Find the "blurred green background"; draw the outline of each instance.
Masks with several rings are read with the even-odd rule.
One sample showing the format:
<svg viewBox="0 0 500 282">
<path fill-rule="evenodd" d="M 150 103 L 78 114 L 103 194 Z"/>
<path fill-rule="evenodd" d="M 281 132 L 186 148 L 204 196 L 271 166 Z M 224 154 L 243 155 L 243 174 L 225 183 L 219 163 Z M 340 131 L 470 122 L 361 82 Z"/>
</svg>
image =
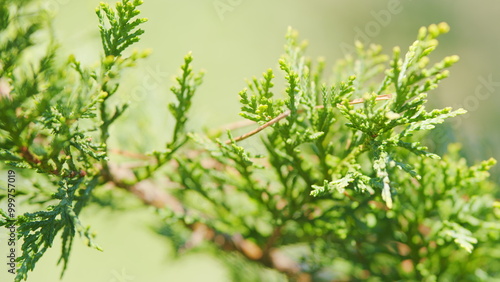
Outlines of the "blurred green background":
<svg viewBox="0 0 500 282">
<path fill-rule="evenodd" d="M 388 54 L 396 44 L 404 50 L 414 41 L 419 27 L 444 21 L 452 27 L 450 33 L 440 38 L 440 45 L 432 57 L 437 60 L 445 56 L 456 54 L 462 58 L 451 70 L 451 76 L 429 95 L 433 107 L 464 107 L 470 113 L 434 130 L 431 150 L 439 152 L 448 141 L 464 143 L 464 153 L 471 163 L 491 157 L 500 158 L 500 112 L 497 107 L 500 103 L 500 2 L 495 0 L 476 1 L 456 0 L 426 1 L 398 0 L 391 1 L 263 0 L 192 0 L 188 1 L 160 0 L 145 0 L 142 16 L 150 20 L 143 27 L 146 31 L 136 49 L 151 48 L 154 52 L 134 70 L 126 72 L 118 102 L 131 102 L 130 110 L 114 130 L 113 147 L 136 152 L 146 152 L 162 146 L 170 131 L 166 103 L 171 100 L 169 89 L 185 54 L 191 50 L 195 59 L 194 68 L 206 70 L 205 82 L 195 98 L 190 125 L 191 129 L 216 128 L 239 119 L 238 92 L 246 86 L 244 79 L 259 75 L 268 68 L 277 69 L 277 61 L 283 49 L 284 35 L 289 25 L 298 30 L 301 38 L 309 41 L 309 53 L 311 57 L 324 56 L 330 67 L 352 47 L 354 41 L 381 44 Z M 208 255 L 189 255 L 174 261 L 169 241 L 153 232 L 148 228 L 158 220 L 153 211 L 146 208 L 136 208 L 127 212 L 115 212 L 90 208 L 83 213 L 82 220 L 97 232 L 97 241 L 104 249 L 103 253 L 88 248 L 80 241 L 76 241 L 67 272 L 62 281 L 153 281 L 228 281 L 228 275 L 221 263 Z M 95 8 L 100 1 L 48 0 L 42 3 L 56 15 L 54 28 L 65 55 L 73 54 L 84 63 L 94 64 L 101 55 Z M 28 280 L 35 282 L 58 281 L 60 270 L 55 264 L 59 255 L 60 245 L 56 245 L 42 260 Z M 497 166 L 492 177 L 498 182 L 500 171 Z"/>
</svg>

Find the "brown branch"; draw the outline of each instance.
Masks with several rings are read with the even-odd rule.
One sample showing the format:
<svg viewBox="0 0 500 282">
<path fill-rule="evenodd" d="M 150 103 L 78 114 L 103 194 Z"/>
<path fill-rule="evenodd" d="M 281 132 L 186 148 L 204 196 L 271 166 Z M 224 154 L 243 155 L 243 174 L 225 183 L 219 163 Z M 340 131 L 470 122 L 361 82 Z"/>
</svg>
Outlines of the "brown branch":
<svg viewBox="0 0 500 282">
<path fill-rule="evenodd" d="M 253 130 L 249 132 L 237 137 L 233 139 L 236 142 L 244 140 L 258 133 L 268 127 L 276 123 L 290 115 L 291 111 L 287 110 L 264 124 Z M 387 100 L 391 98 L 393 96 L 390 94 L 383 94 L 385 95 L 380 95 L 376 97 L 375 101 Z M 365 99 L 361 98 L 357 98 L 349 102 L 351 104 L 356 104 L 363 103 Z M 324 108 L 323 104 L 315 107 L 317 109 Z M 231 144 L 233 140 L 228 140 L 224 143 L 227 144 Z"/>
<path fill-rule="evenodd" d="M 258 133 L 268 127 L 276 123 L 290 115 L 290 110 L 287 110 L 271 120 L 255 129 L 247 133 L 237 137 L 233 139 L 235 142 L 241 141 L 250 137 Z M 224 143 L 228 144 L 232 143 L 232 140 L 228 140 Z"/>
<path fill-rule="evenodd" d="M 192 231 L 191 237 L 183 248 L 186 249 L 193 248 L 204 240 L 212 242 L 224 251 L 236 251 L 249 260 L 258 262 L 267 267 L 275 269 L 291 277 L 301 277 L 305 275 L 301 270 L 299 264 L 293 260 L 289 258 L 278 249 L 273 246 L 275 242 L 281 234 L 279 226 L 273 233 L 268 240 L 265 245 L 261 247 L 252 241 L 245 238 L 240 234 L 236 233 L 231 235 L 218 231 L 211 227 L 201 222 L 197 222 L 192 224 L 185 224 L 186 227 Z M 130 169 L 110 164 L 108 172 L 104 172 L 102 175 L 104 182 L 125 190 L 133 194 L 140 199 L 145 205 L 152 206 L 159 209 L 167 208 L 179 215 L 187 214 L 188 210 L 177 198 L 158 188 L 158 184 L 150 180 L 144 180 L 134 184 L 130 184 L 125 180 L 132 178 L 133 174 Z M 168 185 L 169 181 L 162 183 L 162 187 Z"/>
</svg>

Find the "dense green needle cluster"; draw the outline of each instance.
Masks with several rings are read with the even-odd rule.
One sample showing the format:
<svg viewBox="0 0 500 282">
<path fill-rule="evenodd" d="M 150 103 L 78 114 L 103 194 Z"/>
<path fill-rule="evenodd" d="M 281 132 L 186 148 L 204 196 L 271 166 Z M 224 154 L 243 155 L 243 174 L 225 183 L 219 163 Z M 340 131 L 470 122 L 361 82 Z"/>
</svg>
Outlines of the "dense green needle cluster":
<svg viewBox="0 0 500 282">
<path fill-rule="evenodd" d="M 96 10 L 103 49 L 100 61 L 93 67 L 84 66 L 73 56 L 62 56 L 49 28 L 49 18 L 43 11 L 33 12 L 37 7 L 36 2 L 7 0 L 0 3 L 0 158 L 3 166 L 14 169 L 33 185 L 17 190 L 16 200 L 33 211 L 13 218 L 0 208 L 0 226 L 17 226 L 20 249 L 16 281 L 24 280 L 57 237 L 62 237 L 61 263 L 66 270 L 74 237 L 84 238 L 89 246 L 99 249 L 93 232 L 79 220 L 84 207 L 106 205 L 117 208 L 117 200 L 127 191 L 126 197 L 138 197 L 144 204 L 156 207 L 159 233 L 169 237 L 180 253 L 195 249 L 210 251 L 228 266 L 228 271 L 234 281 L 270 281 L 269 274 L 293 281 L 304 278 L 316 281 L 485 281 L 500 276 L 500 204 L 493 196 L 497 186 L 488 180 L 488 171 L 496 162 L 492 159 L 470 166 L 460 157 L 460 145 L 450 145 L 448 153 L 441 158 L 426 149 L 426 132 L 450 118 L 465 112 L 461 109 L 426 109 L 427 95 L 449 74 L 447 69 L 459 60 L 453 55 L 431 65 L 429 57 L 438 45 L 437 37 L 448 32 L 449 27 L 443 23 L 421 28 L 415 41 L 404 54 L 395 47 L 391 57 L 383 54 L 381 46 L 356 44 L 356 52 L 335 64 L 332 77 L 327 77 L 325 60 L 312 60 L 306 56 L 306 43 L 298 41 L 298 33 L 290 28 L 286 35 L 285 54 L 279 59 L 279 70 L 270 69 L 248 82 L 248 87 L 240 92 L 241 116 L 251 123 L 254 129 L 238 128 L 228 132 L 188 130 L 191 105 L 204 74 L 193 70 L 191 52 L 186 56 L 169 94 L 174 101 L 165 106 L 165 113 L 172 114 L 171 137 L 164 147 L 147 155 L 140 155 L 142 162 L 118 171 L 116 162 L 110 161 L 110 149 L 110 131 L 128 107 L 110 98 L 119 95 L 121 71 L 132 67 L 149 52 L 128 51 L 144 32 L 140 27 L 147 19 L 139 18 L 141 1 L 122 0 L 113 7 L 102 2 Z M 284 78 L 284 87 L 276 86 L 276 76 Z M 1 189 L 0 202 L 8 198 Z"/>
<path fill-rule="evenodd" d="M 382 192 L 382 196 L 388 207 L 392 207 L 390 180 L 388 169 L 392 167 L 397 167 L 409 173 L 418 179 L 421 177 L 412 169 L 410 164 L 401 159 L 398 149 L 405 149 L 417 155 L 423 155 L 436 158 L 434 154 L 427 152 L 425 147 L 419 142 L 411 138 L 416 131 L 430 130 L 437 124 L 441 123 L 447 118 L 466 113 L 463 109 L 453 111 L 449 108 L 427 112 L 425 108 L 427 92 L 436 87 L 440 80 L 448 76 L 447 68 L 459 60 L 457 56 L 450 56 L 435 64 L 430 68 L 426 68 L 429 61 L 428 55 L 437 47 L 436 37 L 447 32 L 449 28 L 445 23 L 437 25 L 431 25 L 428 30 L 422 27 L 417 39 L 402 60 L 399 48 L 394 49 L 389 68 L 385 69 L 385 56 L 380 54 L 381 47 L 375 46 L 365 51 L 358 45 L 358 57 L 365 58 L 364 62 L 358 61 L 350 62 L 352 68 L 358 68 L 365 73 L 360 76 L 361 82 L 352 81 L 357 87 L 352 89 L 343 97 L 338 109 L 348 121 L 347 125 L 355 130 L 353 141 L 358 146 L 357 155 L 366 151 L 371 155 L 372 167 L 376 177 L 367 178 L 359 169 L 350 170 L 341 179 L 326 183 L 321 187 L 315 186 L 315 194 L 325 190 L 342 190 L 352 182 L 363 190 L 368 185 L 379 188 Z M 348 99 L 357 94 L 362 96 L 364 100 L 362 107 L 358 108 L 350 103 Z M 369 86 L 369 79 L 383 72 L 385 76 L 378 85 L 374 84 Z M 376 101 L 377 95 L 386 94 L 393 96 L 386 102 L 380 103 Z"/>
</svg>

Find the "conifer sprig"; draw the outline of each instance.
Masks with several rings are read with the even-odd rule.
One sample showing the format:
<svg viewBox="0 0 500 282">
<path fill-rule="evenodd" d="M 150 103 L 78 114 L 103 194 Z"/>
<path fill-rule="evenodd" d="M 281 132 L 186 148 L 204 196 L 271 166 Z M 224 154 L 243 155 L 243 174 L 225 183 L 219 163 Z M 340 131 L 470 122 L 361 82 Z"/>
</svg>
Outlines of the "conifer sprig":
<svg viewBox="0 0 500 282">
<path fill-rule="evenodd" d="M 153 153 L 156 163 L 152 165 L 148 165 L 144 167 L 138 168 L 134 171 L 137 181 L 141 181 L 150 177 L 160 168 L 167 163 L 172 160 L 174 155 L 189 139 L 186 127 L 188 119 L 188 114 L 192 104 L 192 99 L 197 89 L 201 84 L 203 79 L 204 73 L 200 72 L 197 73 L 193 72 L 191 64 L 193 60 L 192 54 L 188 53 L 184 58 L 184 63 L 180 68 L 181 74 L 175 78 L 177 85 L 170 88 L 176 99 L 176 101 L 168 104 L 168 109 L 176 121 L 173 127 L 172 139 L 166 144 L 166 150 L 162 151 L 154 151 Z"/>
<path fill-rule="evenodd" d="M 99 27 L 101 34 L 101 38 L 105 54 L 105 56 L 121 56 L 123 51 L 133 44 L 139 42 L 141 36 L 144 32 L 144 30 L 137 27 L 146 22 L 147 18 L 136 18 L 141 12 L 136 8 L 144 3 L 140 0 L 123 0 L 116 3 L 116 7 L 114 10 L 108 3 L 100 3 L 100 4 L 96 11 L 99 21 Z"/>
</svg>

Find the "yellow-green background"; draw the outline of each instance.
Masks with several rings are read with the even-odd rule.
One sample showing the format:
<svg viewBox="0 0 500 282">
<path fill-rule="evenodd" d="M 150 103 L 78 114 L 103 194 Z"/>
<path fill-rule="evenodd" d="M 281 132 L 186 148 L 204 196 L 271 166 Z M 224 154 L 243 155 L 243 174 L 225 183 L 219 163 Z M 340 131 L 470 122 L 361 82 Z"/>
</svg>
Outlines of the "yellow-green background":
<svg viewBox="0 0 500 282">
<path fill-rule="evenodd" d="M 433 1 L 401 0 L 388 1 L 266 0 L 197 0 L 175 1 L 145 0 L 142 16 L 149 18 L 142 41 L 133 47 L 153 49 L 153 54 L 134 70 L 126 73 L 118 101 L 131 101 L 130 110 L 114 131 L 113 147 L 144 152 L 157 148 L 167 139 L 170 130 L 166 104 L 171 98 L 168 90 L 185 53 L 193 51 L 195 69 L 206 70 L 205 82 L 195 97 L 190 128 L 197 130 L 203 127 L 214 128 L 238 119 L 238 92 L 245 87 L 244 79 L 260 74 L 270 67 L 276 69 L 278 59 L 283 49 L 284 35 L 289 25 L 300 32 L 300 37 L 310 42 L 309 53 L 312 57 L 324 56 L 330 66 L 344 55 L 341 46 L 352 45 L 361 30 L 368 34 L 369 42 L 381 44 L 388 53 L 395 44 L 404 50 L 414 41 L 419 27 L 444 21 L 451 25 L 451 32 L 440 39 L 440 45 L 433 57 L 437 60 L 446 55 L 458 54 L 462 60 L 451 69 L 451 77 L 443 82 L 440 88 L 430 93 L 431 103 L 437 107 L 463 107 L 470 112 L 454 123 L 454 134 L 447 133 L 445 138 L 464 143 L 465 152 L 471 163 L 492 156 L 500 159 L 500 112 L 498 108 L 500 100 L 500 2 L 494 0 L 482 1 L 450 0 Z M 67 272 L 62 281 L 74 282 L 83 281 L 227 281 L 226 271 L 219 262 L 207 255 L 191 255 L 175 261 L 170 256 L 172 249 L 167 241 L 147 228 L 158 219 L 150 209 L 135 209 L 129 212 L 113 212 L 91 208 L 83 212 L 82 220 L 97 232 L 97 242 L 105 249 L 103 253 L 88 248 L 80 241 L 76 239 Z M 95 11 L 98 1 L 51 0 L 42 2 L 57 15 L 53 26 L 61 43 L 63 55 L 74 54 L 86 64 L 94 64 L 101 54 Z M 41 261 L 28 280 L 32 282 L 58 281 L 60 268 L 55 266 L 60 248 L 59 241 Z M 478 97 L 476 91 L 482 80 L 490 77 L 495 83 L 487 94 L 485 87 L 481 93 L 490 95 Z M 231 5 L 231 10 L 220 14 L 215 7 L 216 3 Z M 389 13 L 389 5 L 395 5 L 400 13 Z M 0 280 L 8 279 L 2 270 Z M 381 21 L 380 14 L 391 16 Z M 499 169 L 492 177 L 499 179 Z M 138 98 L 131 98 L 134 92 Z M 436 140 L 437 145 L 444 140 Z"/>
</svg>

